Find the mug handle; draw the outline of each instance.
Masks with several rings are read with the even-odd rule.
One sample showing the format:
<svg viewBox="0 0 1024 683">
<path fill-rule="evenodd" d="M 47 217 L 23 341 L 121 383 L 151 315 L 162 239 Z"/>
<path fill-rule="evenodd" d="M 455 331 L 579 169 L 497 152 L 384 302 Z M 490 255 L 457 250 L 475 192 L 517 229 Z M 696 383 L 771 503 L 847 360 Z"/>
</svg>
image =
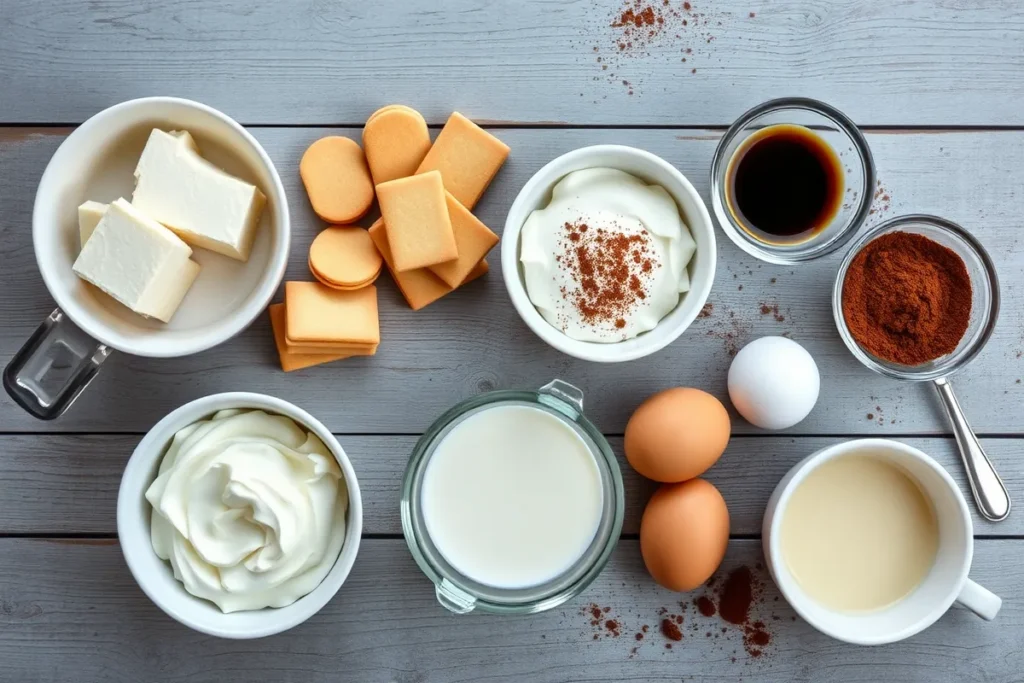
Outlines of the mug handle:
<svg viewBox="0 0 1024 683">
<path fill-rule="evenodd" d="M 38 419 L 52 420 L 64 413 L 97 374 L 101 365 L 112 352 L 110 348 L 94 340 L 74 325 L 59 308 L 53 311 L 35 331 L 8 364 L 3 372 L 3 385 L 10 397 L 24 409 Z"/>
<path fill-rule="evenodd" d="M 1001 598 L 972 580 L 968 578 L 956 599 L 959 603 L 985 620 L 993 620 L 1000 610 L 1002 603 Z"/>
</svg>

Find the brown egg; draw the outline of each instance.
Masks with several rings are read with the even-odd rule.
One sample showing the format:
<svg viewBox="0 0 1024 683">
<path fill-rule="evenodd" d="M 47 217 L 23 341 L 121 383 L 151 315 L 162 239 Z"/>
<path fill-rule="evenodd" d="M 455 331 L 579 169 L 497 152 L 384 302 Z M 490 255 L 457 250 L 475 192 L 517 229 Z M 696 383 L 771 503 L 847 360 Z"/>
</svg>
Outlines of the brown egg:
<svg viewBox="0 0 1024 683">
<path fill-rule="evenodd" d="M 729 535 L 729 514 L 723 497 L 713 485 L 702 479 L 694 479 L 683 483 L 662 485 L 648 503 L 641 520 L 640 543 L 644 563 L 654 580 L 668 589 L 681 592 L 690 591 L 704 583 L 719 566 L 725 554 Z"/>
<path fill-rule="evenodd" d="M 730 436 L 730 419 L 727 411 L 720 401 L 706 392 L 692 388 L 673 388 L 658 393 L 644 401 L 635 411 L 626 426 L 624 447 L 626 456 L 632 467 L 645 477 L 667 483 L 684 481 L 699 476 L 712 466 L 724 452 Z"/>
</svg>

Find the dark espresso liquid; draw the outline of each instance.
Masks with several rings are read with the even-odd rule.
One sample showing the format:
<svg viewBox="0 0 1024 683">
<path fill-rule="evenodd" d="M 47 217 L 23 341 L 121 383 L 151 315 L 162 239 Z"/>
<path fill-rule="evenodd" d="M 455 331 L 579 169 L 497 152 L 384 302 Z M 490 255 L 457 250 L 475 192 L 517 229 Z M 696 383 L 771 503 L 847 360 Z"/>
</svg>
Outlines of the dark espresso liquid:
<svg viewBox="0 0 1024 683">
<path fill-rule="evenodd" d="M 785 124 L 768 127 L 750 136 L 733 155 L 728 172 L 728 202 L 733 215 L 742 226 L 755 237 L 772 241 L 772 237 L 807 239 L 826 228 L 838 212 L 844 189 L 844 175 L 838 158 L 830 145 L 811 130 L 802 126 Z"/>
</svg>

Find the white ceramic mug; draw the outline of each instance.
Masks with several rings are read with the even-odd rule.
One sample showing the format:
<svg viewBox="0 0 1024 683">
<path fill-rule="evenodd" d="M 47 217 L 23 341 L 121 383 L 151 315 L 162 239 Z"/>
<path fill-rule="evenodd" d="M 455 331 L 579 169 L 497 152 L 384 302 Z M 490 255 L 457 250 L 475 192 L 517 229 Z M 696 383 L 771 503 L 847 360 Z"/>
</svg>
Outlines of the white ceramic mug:
<svg viewBox="0 0 1024 683">
<path fill-rule="evenodd" d="M 269 156 L 255 138 L 229 116 L 198 102 L 172 97 L 151 97 L 127 101 L 99 112 L 76 129 L 61 144 L 44 171 L 37 190 L 32 219 L 33 248 L 41 277 L 58 306 L 10 361 L 3 375 L 5 389 L 20 406 L 39 419 L 54 419 L 64 412 L 96 375 L 102 362 L 115 350 L 137 356 L 172 357 L 194 354 L 226 341 L 245 329 L 266 307 L 283 278 L 290 245 L 289 210 L 282 182 Z M 249 259 L 245 263 L 201 249 L 194 249 L 192 259 L 201 265 L 201 272 L 169 324 L 141 317 L 78 278 L 71 268 L 80 251 L 77 207 L 86 200 L 109 202 L 119 197 L 130 198 L 134 189 L 134 169 L 152 128 L 188 130 L 197 141 L 204 158 L 225 171 L 257 185 L 268 198 Z"/>
<path fill-rule="evenodd" d="M 884 439 L 860 439 L 837 444 L 813 453 L 793 467 L 781 480 L 771 496 L 764 516 L 762 530 L 763 548 L 768 568 L 780 591 L 797 613 L 817 629 L 830 636 L 853 644 L 876 645 L 899 641 L 915 634 L 935 623 L 955 601 L 987 620 L 994 619 L 1001 606 L 1001 598 L 968 578 L 973 556 L 973 525 L 965 499 L 950 475 L 933 459 L 921 451 L 900 442 Z M 921 584 L 907 597 L 884 609 L 865 613 L 846 613 L 824 607 L 806 594 L 789 571 L 781 549 L 780 529 L 791 495 L 810 473 L 827 461 L 852 454 L 867 454 L 884 459 L 899 467 L 916 481 L 931 503 L 937 517 L 939 532 L 939 546 L 933 566 Z"/>
</svg>

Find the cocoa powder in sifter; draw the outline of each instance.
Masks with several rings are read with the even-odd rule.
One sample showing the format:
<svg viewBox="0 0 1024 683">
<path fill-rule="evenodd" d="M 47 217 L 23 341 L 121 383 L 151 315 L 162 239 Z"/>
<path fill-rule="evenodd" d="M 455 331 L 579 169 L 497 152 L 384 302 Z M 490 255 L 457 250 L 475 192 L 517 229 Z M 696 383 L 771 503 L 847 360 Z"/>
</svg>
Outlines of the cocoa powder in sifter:
<svg viewBox="0 0 1024 683">
<path fill-rule="evenodd" d="M 872 240 L 855 256 L 845 275 L 842 294 L 842 312 L 851 335 L 868 352 L 887 361 L 910 366 L 923 364 L 953 352 L 966 332 L 970 322 L 972 302 L 972 288 L 970 276 L 964 261 L 951 249 L 920 234 L 904 232 L 891 232 Z"/>
</svg>

